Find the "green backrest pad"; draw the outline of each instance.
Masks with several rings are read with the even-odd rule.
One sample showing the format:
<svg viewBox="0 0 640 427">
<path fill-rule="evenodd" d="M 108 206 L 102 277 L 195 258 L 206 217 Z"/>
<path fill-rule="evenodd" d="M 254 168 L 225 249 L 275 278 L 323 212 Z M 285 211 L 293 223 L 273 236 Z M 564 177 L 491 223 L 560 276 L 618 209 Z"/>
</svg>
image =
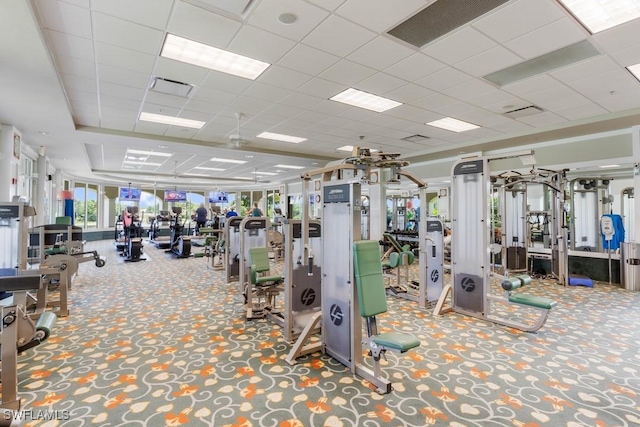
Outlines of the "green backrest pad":
<svg viewBox="0 0 640 427">
<path fill-rule="evenodd" d="M 369 240 L 354 242 L 353 251 L 354 271 L 361 316 L 366 317 L 370 317 L 387 311 L 387 304 L 386 295 L 382 270 L 382 264 L 380 260 L 380 251 L 378 241 Z"/>
<path fill-rule="evenodd" d="M 394 247 L 397 252 L 403 252 L 403 246 L 401 246 L 397 240 L 391 234 L 387 233 L 383 233 L 383 237 Z"/>
<path fill-rule="evenodd" d="M 72 217 L 66 216 L 62 216 L 64 217 L 56 217 L 55 220 L 55 224 L 62 225 L 71 225 L 72 223 Z"/>
<path fill-rule="evenodd" d="M 266 247 L 255 247 L 249 249 L 249 262 L 252 267 L 255 271 L 259 273 L 269 271 L 270 267 L 268 255 L 268 251 Z"/>
</svg>

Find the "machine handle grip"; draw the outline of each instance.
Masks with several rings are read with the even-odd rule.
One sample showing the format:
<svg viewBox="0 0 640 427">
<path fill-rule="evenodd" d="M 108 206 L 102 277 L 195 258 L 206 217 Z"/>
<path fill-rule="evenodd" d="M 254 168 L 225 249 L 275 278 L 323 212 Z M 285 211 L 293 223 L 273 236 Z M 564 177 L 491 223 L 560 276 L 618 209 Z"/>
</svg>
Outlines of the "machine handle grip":
<svg viewBox="0 0 640 427">
<path fill-rule="evenodd" d="M 313 256 L 309 256 L 307 262 L 307 267 L 308 271 L 307 272 L 308 276 L 313 276 L 313 262 L 314 258 Z"/>
</svg>

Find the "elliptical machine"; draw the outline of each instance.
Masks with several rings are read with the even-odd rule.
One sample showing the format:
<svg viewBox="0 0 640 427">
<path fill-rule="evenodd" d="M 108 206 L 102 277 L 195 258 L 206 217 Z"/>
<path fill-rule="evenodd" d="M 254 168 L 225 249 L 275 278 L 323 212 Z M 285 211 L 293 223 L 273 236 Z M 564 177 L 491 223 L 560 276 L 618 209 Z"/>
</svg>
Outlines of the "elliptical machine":
<svg viewBox="0 0 640 427">
<path fill-rule="evenodd" d="M 125 240 L 125 242 L 122 255 L 125 257 L 124 261 L 129 262 L 135 262 L 147 260 L 141 257 L 143 252 L 142 237 L 142 227 L 138 218 L 137 219 L 138 207 L 136 206 L 128 206 L 123 212 L 122 217 Z"/>
<path fill-rule="evenodd" d="M 186 258 L 191 256 L 191 237 L 182 235 L 184 228 L 184 223 L 186 220 L 180 223 L 180 217 L 182 213 L 182 207 L 172 207 L 173 217 L 173 221 L 170 227 L 171 231 L 170 248 L 164 252 L 176 254 L 179 258 Z"/>
</svg>

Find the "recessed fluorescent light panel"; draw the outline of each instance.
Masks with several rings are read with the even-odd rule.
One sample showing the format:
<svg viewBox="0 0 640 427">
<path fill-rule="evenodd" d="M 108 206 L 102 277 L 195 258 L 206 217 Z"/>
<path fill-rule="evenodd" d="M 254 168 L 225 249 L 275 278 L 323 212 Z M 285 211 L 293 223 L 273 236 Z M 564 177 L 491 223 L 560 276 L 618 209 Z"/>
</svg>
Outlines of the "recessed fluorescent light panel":
<svg viewBox="0 0 640 427">
<path fill-rule="evenodd" d="M 302 142 L 306 140 L 306 138 L 297 137 L 293 136 L 268 132 L 263 132 L 256 137 L 260 138 L 280 141 L 294 143 L 298 143 Z"/>
<path fill-rule="evenodd" d="M 243 164 L 247 163 L 247 161 L 231 159 L 218 158 L 214 157 L 209 160 L 212 162 L 228 163 L 239 164 Z"/>
<path fill-rule="evenodd" d="M 255 175 L 260 176 L 273 176 L 278 175 L 277 173 L 267 172 L 255 172 Z"/>
<path fill-rule="evenodd" d="M 336 150 L 341 151 L 352 152 L 354 148 L 354 147 L 350 145 L 346 145 L 336 149 Z M 370 152 L 377 152 L 380 150 L 374 149 L 369 149 Z"/>
<path fill-rule="evenodd" d="M 160 55 L 167 58 L 226 73 L 249 79 L 254 80 L 264 72 L 271 64 L 257 60 L 220 49 L 170 34 L 167 35 Z"/>
<path fill-rule="evenodd" d="M 479 128 L 480 126 L 449 117 L 446 118 L 427 123 L 425 124 L 432 126 L 443 129 L 455 132 L 462 132 L 471 130 Z"/>
<path fill-rule="evenodd" d="M 377 112 L 383 112 L 401 105 L 402 103 L 385 98 L 355 89 L 350 88 L 329 99 L 339 102 Z"/>
<path fill-rule="evenodd" d="M 131 149 L 127 149 L 127 153 L 130 154 L 135 154 L 149 156 L 171 157 L 173 155 L 170 153 L 158 152 L 141 150 Z"/>
<path fill-rule="evenodd" d="M 225 171 L 225 169 L 209 167 L 203 167 L 197 166 L 199 167 L 194 167 L 194 169 L 200 170 L 217 171 Z"/>
<path fill-rule="evenodd" d="M 612 164 L 610 165 L 602 165 L 598 167 L 600 168 L 616 168 L 621 166 L 617 164 Z"/>
<path fill-rule="evenodd" d="M 163 164 L 157 163 L 151 163 L 143 161 L 138 161 L 124 160 L 123 163 L 133 165 L 137 165 L 150 166 L 157 167 L 162 165 Z"/>
<path fill-rule="evenodd" d="M 192 128 L 199 129 L 203 127 L 206 122 L 175 117 L 143 112 L 141 112 L 139 120 L 171 125 Z"/>
<path fill-rule="evenodd" d="M 281 164 L 278 164 L 273 167 L 287 169 L 305 169 L 305 167 L 301 166 L 297 166 Z"/>
<path fill-rule="evenodd" d="M 640 81 L 640 64 L 636 64 L 631 66 L 626 67 L 634 76 L 634 77 Z"/>
<path fill-rule="evenodd" d="M 568 10 L 593 34 L 600 32 L 640 17 L 640 0 L 559 0 Z"/>
</svg>

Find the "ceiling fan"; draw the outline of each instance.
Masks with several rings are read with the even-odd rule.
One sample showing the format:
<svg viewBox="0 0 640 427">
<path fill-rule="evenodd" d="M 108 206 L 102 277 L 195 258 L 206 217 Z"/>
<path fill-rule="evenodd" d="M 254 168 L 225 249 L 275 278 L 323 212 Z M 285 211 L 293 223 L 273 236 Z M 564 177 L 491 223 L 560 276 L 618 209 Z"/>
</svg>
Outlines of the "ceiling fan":
<svg viewBox="0 0 640 427">
<path fill-rule="evenodd" d="M 253 173 L 254 177 L 253 181 L 255 184 L 262 183 L 270 183 L 270 181 L 269 180 L 259 179 L 259 175 L 260 175 L 256 168 L 255 167 Z"/>
<path fill-rule="evenodd" d="M 235 112 L 235 116 L 237 120 L 237 126 L 236 133 L 229 135 L 229 144 L 230 148 L 238 148 L 251 142 L 243 137 L 242 136 L 240 130 L 240 121 L 242 116 L 242 112 Z"/>
</svg>

